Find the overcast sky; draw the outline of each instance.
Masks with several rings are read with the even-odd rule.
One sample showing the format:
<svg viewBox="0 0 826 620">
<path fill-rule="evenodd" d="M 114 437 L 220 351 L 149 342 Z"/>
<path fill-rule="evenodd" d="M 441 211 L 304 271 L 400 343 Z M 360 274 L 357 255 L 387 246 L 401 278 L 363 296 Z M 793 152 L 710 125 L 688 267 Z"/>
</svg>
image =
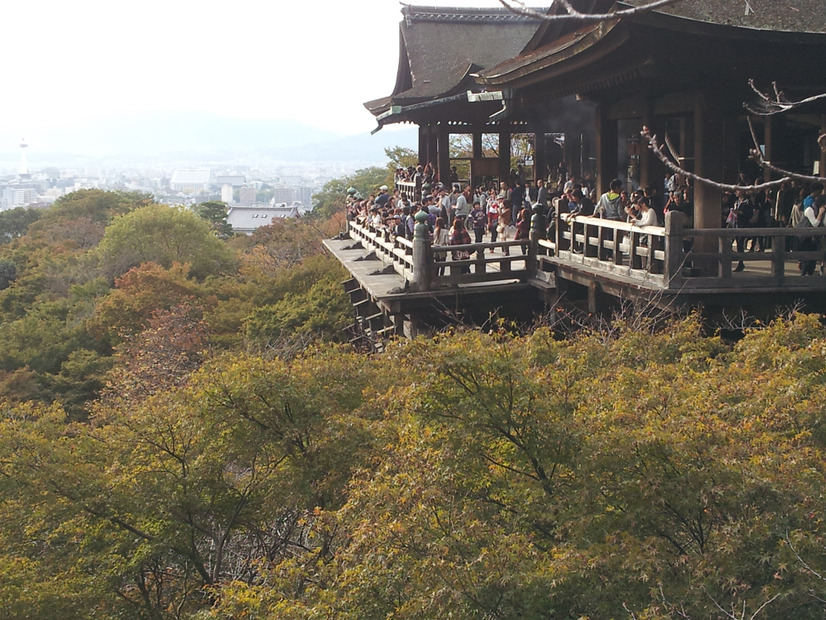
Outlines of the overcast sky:
<svg viewBox="0 0 826 620">
<path fill-rule="evenodd" d="M 56 126 L 145 111 L 192 109 L 245 118 L 284 118 L 352 134 L 371 130 L 376 123 L 361 103 L 390 94 L 394 85 L 398 58 L 398 24 L 401 19 L 401 4 L 393 0 L 236 0 L 229 2 L 205 2 L 201 0 L 143 0 L 139 3 L 114 0 L 6 0 L 3 7 L 3 31 L 0 40 L 3 63 L 3 99 L 1 123 L 5 133 L 17 128 L 21 137 L 41 134 Z M 500 7 L 497 0 L 424 0 L 418 5 Z"/>
</svg>

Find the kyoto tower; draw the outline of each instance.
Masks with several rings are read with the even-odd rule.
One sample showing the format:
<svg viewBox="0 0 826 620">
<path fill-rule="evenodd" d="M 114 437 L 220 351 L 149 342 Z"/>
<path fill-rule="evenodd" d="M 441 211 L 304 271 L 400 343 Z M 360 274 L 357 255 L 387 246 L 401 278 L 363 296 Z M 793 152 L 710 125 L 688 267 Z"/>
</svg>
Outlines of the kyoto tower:
<svg viewBox="0 0 826 620">
<path fill-rule="evenodd" d="M 21 159 L 19 173 L 20 178 L 28 178 L 30 177 L 27 166 L 26 157 L 26 149 L 28 148 L 28 144 L 25 141 L 25 139 L 21 139 L 21 142 L 19 146 L 21 150 Z"/>
</svg>

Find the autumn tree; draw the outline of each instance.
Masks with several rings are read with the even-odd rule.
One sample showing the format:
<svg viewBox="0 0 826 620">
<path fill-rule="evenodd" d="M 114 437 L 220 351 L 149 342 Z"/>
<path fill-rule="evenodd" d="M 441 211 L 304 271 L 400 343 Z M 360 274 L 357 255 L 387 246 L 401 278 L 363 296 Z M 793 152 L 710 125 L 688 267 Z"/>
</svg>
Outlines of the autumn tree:
<svg viewBox="0 0 826 620">
<path fill-rule="evenodd" d="M 234 258 L 230 250 L 212 231 L 208 222 L 188 211 L 162 205 L 148 205 L 116 218 L 107 227 L 98 249 L 98 255 L 107 272 L 113 277 L 124 273 L 130 269 L 146 262 L 155 262 L 168 269 L 174 263 L 188 264 L 192 275 L 197 278 L 230 270 L 234 267 Z"/>
</svg>

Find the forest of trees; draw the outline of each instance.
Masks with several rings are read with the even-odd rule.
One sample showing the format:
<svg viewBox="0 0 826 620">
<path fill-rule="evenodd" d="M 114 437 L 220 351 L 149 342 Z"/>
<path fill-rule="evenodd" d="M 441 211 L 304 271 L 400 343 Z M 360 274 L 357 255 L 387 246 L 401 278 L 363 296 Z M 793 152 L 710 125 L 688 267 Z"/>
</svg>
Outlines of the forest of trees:
<svg viewBox="0 0 826 620">
<path fill-rule="evenodd" d="M 330 217 L 276 223 L 249 237 L 220 235 L 214 223 L 192 212 L 155 204 L 147 195 L 87 190 L 68 195 L 35 218 L 16 212 L 0 222 L 0 619 L 30 619 L 573 618 L 737 618 L 823 618 L 826 605 L 826 484 L 826 331 L 819 317 L 795 313 L 750 329 L 734 342 L 708 330 L 694 314 L 664 324 L 616 321 L 609 330 L 585 328 L 565 339 L 540 324 L 529 330 L 456 328 L 431 338 L 396 342 L 378 357 L 356 353 L 342 339 L 352 311 L 340 285 L 346 274 L 321 248 L 321 238 L 339 232 L 333 186 L 326 188 Z M 380 168 L 357 178 L 379 178 Z"/>
</svg>

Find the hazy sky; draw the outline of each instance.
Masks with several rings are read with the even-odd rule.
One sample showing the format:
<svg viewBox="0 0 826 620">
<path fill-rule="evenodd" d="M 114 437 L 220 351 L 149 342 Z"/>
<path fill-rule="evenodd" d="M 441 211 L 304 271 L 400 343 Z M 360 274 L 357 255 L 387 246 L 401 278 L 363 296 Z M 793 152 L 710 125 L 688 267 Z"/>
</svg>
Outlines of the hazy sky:
<svg viewBox="0 0 826 620">
<path fill-rule="evenodd" d="M 218 3 L 190 0 L 144 0 L 135 3 L 113 0 L 6 0 L 3 9 L 3 31 L 0 42 L 3 61 L 3 101 L 0 128 L 5 134 L 17 128 L 21 137 L 43 133 L 55 126 L 144 111 L 195 109 L 241 118 L 284 118 L 351 133 L 370 131 L 376 123 L 361 103 L 392 92 L 398 60 L 398 24 L 401 19 L 401 4 L 393 0 L 239 0 Z M 413 5 L 501 7 L 497 0 L 424 0 Z"/>
</svg>

